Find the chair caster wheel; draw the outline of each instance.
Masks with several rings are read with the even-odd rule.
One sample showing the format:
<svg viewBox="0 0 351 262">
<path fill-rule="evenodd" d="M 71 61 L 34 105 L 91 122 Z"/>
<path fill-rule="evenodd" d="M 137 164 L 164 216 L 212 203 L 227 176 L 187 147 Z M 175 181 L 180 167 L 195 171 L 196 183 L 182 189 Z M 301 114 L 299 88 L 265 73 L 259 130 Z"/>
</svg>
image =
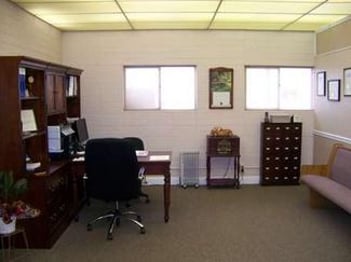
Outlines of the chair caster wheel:
<svg viewBox="0 0 351 262">
<path fill-rule="evenodd" d="M 92 226 L 93 225 L 89 224 L 87 226 L 87 231 L 92 231 Z"/>
<path fill-rule="evenodd" d="M 182 186 L 183 189 L 186 189 L 187 187 L 186 183 L 185 185 L 184 183 Z"/>
<path fill-rule="evenodd" d="M 195 188 L 198 189 L 199 188 L 199 184 L 195 184 Z"/>
<path fill-rule="evenodd" d="M 150 199 L 146 199 L 145 203 L 146 201 L 146 203 L 150 203 Z"/>
<path fill-rule="evenodd" d="M 137 221 L 141 223 L 142 221 L 142 217 L 141 216 L 137 216 Z"/>
<path fill-rule="evenodd" d="M 140 228 L 140 232 L 141 234 L 145 234 L 146 233 L 145 228 Z"/>
<path fill-rule="evenodd" d="M 113 235 L 110 233 L 108 233 L 107 236 L 107 240 L 113 240 Z"/>
<path fill-rule="evenodd" d="M 120 224 L 120 219 L 118 217 L 116 220 L 116 226 L 118 227 Z"/>
</svg>

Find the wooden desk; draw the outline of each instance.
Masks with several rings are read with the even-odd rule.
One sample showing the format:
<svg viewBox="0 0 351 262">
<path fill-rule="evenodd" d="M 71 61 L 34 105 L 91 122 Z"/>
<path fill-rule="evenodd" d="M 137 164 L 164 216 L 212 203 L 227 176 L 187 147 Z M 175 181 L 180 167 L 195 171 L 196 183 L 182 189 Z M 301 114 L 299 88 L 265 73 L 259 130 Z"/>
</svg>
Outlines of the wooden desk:
<svg viewBox="0 0 351 262">
<path fill-rule="evenodd" d="M 149 154 L 146 156 L 138 156 L 138 161 L 145 169 L 145 175 L 164 175 L 164 184 L 163 188 L 164 194 L 164 221 L 168 223 L 169 217 L 170 195 L 170 189 L 171 185 L 170 180 L 170 174 L 171 152 L 169 151 L 149 151 Z M 160 159 L 164 157 L 168 157 L 168 159 Z"/>
<path fill-rule="evenodd" d="M 138 156 L 138 161 L 145 169 L 145 175 L 164 175 L 164 184 L 163 188 L 164 196 L 164 221 L 168 222 L 169 218 L 170 196 L 170 190 L 171 186 L 170 181 L 170 174 L 171 152 L 169 151 L 149 151 L 149 154 L 146 156 Z M 83 187 L 84 185 L 83 176 L 84 178 L 85 168 L 84 161 L 72 162 L 72 169 L 74 185 L 73 184 L 74 197 L 73 197 L 76 208 L 75 212 L 78 212 L 83 203 L 86 201 L 85 190 Z M 159 159 L 152 159 L 156 156 L 166 156 L 169 158 L 167 160 Z"/>
</svg>

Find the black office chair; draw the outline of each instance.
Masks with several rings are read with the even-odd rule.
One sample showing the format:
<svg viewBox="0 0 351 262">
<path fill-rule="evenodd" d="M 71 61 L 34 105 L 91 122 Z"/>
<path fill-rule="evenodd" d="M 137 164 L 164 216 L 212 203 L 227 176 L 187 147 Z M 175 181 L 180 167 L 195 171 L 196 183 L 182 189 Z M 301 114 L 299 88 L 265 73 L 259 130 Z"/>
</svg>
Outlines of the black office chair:
<svg viewBox="0 0 351 262">
<path fill-rule="evenodd" d="M 145 150 L 144 144 L 142 139 L 138 137 L 125 137 L 124 140 L 125 140 L 133 146 L 135 150 Z M 144 175 L 145 170 L 142 166 L 140 169 L 139 176 L 141 186 L 143 184 L 141 183 L 147 183 L 145 173 Z M 146 204 L 147 203 L 151 202 L 150 201 L 149 195 L 145 193 L 141 190 L 139 194 L 141 197 L 145 197 Z M 139 187 L 141 188 L 143 187 Z"/>
<path fill-rule="evenodd" d="M 125 137 L 124 139 L 132 144 L 135 150 L 145 150 L 144 143 L 142 139 L 138 137 Z"/>
<path fill-rule="evenodd" d="M 111 219 L 107 234 L 107 239 L 113 239 L 113 234 L 114 226 L 120 224 L 120 218 L 124 217 L 133 222 L 139 227 L 140 233 L 144 234 L 145 230 L 144 226 L 141 222 L 141 216 L 132 211 L 120 212 L 119 205 L 119 201 L 127 201 L 139 197 L 140 187 L 140 181 L 138 177 L 139 167 L 135 151 L 133 147 L 129 143 L 122 139 L 112 138 L 90 139 L 86 145 L 86 150 L 85 157 L 87 181 L 86 182 L 88 198 L 94 198 L 106 201 L 114 201 L 116 205 L 114 209 L 94 219 L 87 224 L 87 229 L 92 231 L 92 224 L 103 219 Z"/>
</svg>

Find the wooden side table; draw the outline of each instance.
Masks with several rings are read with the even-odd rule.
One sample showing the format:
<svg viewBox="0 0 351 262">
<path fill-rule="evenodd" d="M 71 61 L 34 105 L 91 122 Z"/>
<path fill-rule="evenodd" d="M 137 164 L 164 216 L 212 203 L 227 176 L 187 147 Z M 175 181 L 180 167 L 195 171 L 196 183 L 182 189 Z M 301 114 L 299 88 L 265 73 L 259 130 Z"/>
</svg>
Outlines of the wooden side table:
<svg viewBox="0 0 351 262">
<path fill-rule="evenodd" d="M 3 260 L 1 261 L 11 261 L 11 255 L 12 247 L 15 247 L 15 240 L 17 236 L 17 235 L 21 235 L 23 239 L 26 248 L 28 251 L 29 246 L 27 236 L 25 231 L 24 228 L 17 227 L 15 231 L 11 233 L 4 234 L 0 234 L 1 247 L 2 251 L 2 256 Z"/>
<path fill-rule="evenodd" d="M 227 136 L 229 137 L 221 136 L 207 136 L 207 157 L 206 161 L 207 173 L 207 187 L 216 187 L 214 186 L 223 187 L 233 187 L 239 189 L 240 187 L 240 179 L 239 175 L 240 171 L 240 138 L 235 135 L 233 136 Z M 233 177 L 229 178 L 215 178 L 211 177 L 211 159 L 219 157 L 233 158 L 234 164 L 234 172 Z"/>
</svg>

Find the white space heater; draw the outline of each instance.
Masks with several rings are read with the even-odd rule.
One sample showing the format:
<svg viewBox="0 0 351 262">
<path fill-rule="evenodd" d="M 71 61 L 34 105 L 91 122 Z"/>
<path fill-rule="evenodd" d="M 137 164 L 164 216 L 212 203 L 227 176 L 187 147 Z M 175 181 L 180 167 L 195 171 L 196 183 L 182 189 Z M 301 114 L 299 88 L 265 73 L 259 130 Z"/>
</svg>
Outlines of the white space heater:
<svg viewBox="0 0 351 262">
<path fill-rule="evenodd" d="M 181 169 L 180 167 L 181 172 L 180 177 L 180 184 L 184 189 L 188 186 L 193 186 L 196 188 L 200 187 L 199 186 L 199 157 L 200 153 L 198 152 L 182 152 L 180 155 L 180 163 Z"/>
</svg>

